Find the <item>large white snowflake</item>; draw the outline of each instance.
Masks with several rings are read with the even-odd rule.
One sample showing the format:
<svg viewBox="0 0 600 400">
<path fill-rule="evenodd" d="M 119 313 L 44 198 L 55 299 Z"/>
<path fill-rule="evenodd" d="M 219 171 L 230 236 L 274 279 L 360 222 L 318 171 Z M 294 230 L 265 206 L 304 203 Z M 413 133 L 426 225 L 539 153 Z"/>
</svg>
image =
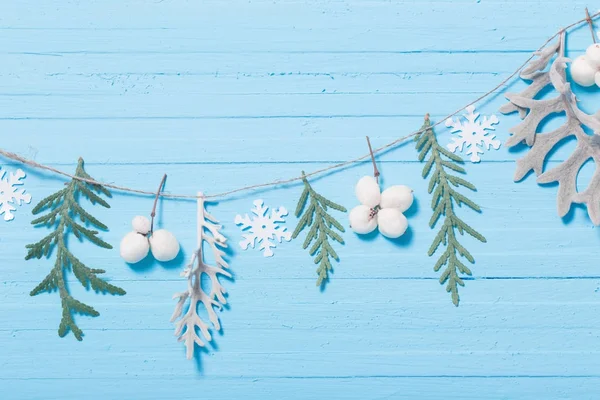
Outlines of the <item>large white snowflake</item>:
<svg viewBox="0 0 600 400">
<path fill-rule="evenodd" d="M 282 224 L 286 222 L 284 218 L 289 213 L 284 206 L 277 209 L 271 209 L 270 216 L 268 213 L 269 208 L 265 206 L 263 200 L 254 200 L 254 208 L 250 211 L 254 214 L 251 218 L 246 213 L 244 217 L 238 214 L 235 218 L 236 225 L 240 225 L 243 232 L 248 232 L 242 234 L 243 240 L 239 242 L 240 247 L 245 250 L 249 247 L 255 248 L 256 244 L 260 242 L 259 249 L 263 251 L 264 257 L 269 257 L 274 255 L 272 249 L 276 247 L 275 240 L 280 243 L 284 240 L 291 241 L 291 235 Z"/>
<path fill-rule="evenodd" d="M 9 173 L 7 177 L 7 170 L 0 170 L 0 215 L 4 214 L 4 221 L 10 221 L 14 219 L 13 211 L 16 211 L 15 206 L 21 206 L 23 202 L 27 203 L 31 203 L 31 195 L 25 193 L 25 190 L 19 187 L 24 184 L 23 180 L 26 175 L 21 169 L 17 169 L 16 173 Z"/>
<path fill-rule="evenodd" d="M 485 116 L 478 120 L 480 114 L 475 112 L 475 106 L 468 106 L 462 122 L 460 117 L 455 120 L 451 118 L 447 119 L 445 125 L 450 128 L 452 133 L 459 132 L 457 137 L 453 137 L 452 142 L 447 145 L 448 149 L 453 152 L 459 151 L 461 152 L 466 148 L 466 154 L 470 156 L 471 162 L 478 162 L 482 160 L 479 155 L 492 148 L 497 150 L 500 146 L 501 142 L 495 139 L 495 135 L 490 132 L 496 129 L 493 125 L 500 123 L 498 119 L 495 115 L 491 115 L 489 118 Z"/>
</svg>

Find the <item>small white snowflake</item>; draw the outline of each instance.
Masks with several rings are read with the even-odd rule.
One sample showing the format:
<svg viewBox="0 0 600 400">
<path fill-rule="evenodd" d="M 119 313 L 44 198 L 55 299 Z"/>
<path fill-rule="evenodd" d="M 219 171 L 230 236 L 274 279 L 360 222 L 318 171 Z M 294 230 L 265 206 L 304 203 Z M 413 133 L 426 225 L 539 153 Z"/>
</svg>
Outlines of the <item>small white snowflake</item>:
<svg viewBox="0 0 600 400">
<path fill-rule="evenodd" d="M 240 247 L 245 250 L 249 247 L 255 248 L 256 242 L 260 243 L 259 249 L 263 251 L 264 257 L 271 257 L 275 253 L 271 250 L 277 246 L 272 240 L 277 241 L 280 243 L 284 240 L 291 241 L 291 235 L 282 224 L 286 222 L 283 217 L 287 216 L 288 212 L 284 206 L 277 209 L 271 209 L 270 215 L 268 215 L 269 208 L 264 206 L 263 200 L 255 200 L 253 203 L 255 207 L 251 210 L 254 215 L 250 218 L 247 213 L 244 217 L 238 214 L 235 218 L 236 225 L 241 225 L 242 231 L 248 233 L 242 234 L 243 240 L 239 242 Z"/>
<path fill-rule="evenodd" d="M 496 130 L 493 125 L 500 123 L 498 119 L 495 115 L 491 115 L 489 118 L 485 116 L 478 120 L 480 114 L 475 112 L 475 106 L 470 106 L 466 108 L 466 112 L 464 115 L 464 123 L 459 117 L 455 120 L 451 118 L 447 119 L 445 125 L 451 129 L 451 133 L 459 132 L 457 137 L 452 137 L 452 142 L 447 145 L 448 149 L 456 154 L 457 150 L 462 152 L 466 146 L 466 154 L 470 156 L 471 162 L 478 162 L 482 160 L 479 155 L 492 148 L 498 150 L 502 142 L 495 139 L 495 135 L 488 131 Z"/>
<path fill-rule="evenodd" d="M 26 175 L 21 169 L 17 169 L 16 173 L 11 173 L 6 176 L 6 170 L 0 170 L 0 215 L 4 214 L 4 221 L 10 221 L 14 219 L 14 214 L 11 212 L 16 211 L 15 206 L 21 206 L 23 202 L 27 203 L 31 203 L 31 195 L 25 193 L 25 190 L 19 187 L 24 184 L 23 180 Z"/>
</svg>

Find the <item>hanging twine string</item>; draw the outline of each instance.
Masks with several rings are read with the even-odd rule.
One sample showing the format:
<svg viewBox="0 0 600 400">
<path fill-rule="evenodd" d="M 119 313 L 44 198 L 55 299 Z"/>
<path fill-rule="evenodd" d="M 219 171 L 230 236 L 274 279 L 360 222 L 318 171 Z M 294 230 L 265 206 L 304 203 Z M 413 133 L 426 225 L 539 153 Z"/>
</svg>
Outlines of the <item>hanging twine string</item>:
<svg viewBox="0 0 600 400">
<path fill-rule="evenodd" d="M 8 151 L 0 149 L 0 155 L 4 157 L 24 164 L 30 167 L 47 171 L 72 179 L 76 179 L 92 184 L 97 184 L 117 191 L 156 196 L 157 192 L 138 189 L 101 182 L 76 176 L 44 164 L 39 163 Z M 310 177 L 361 162 L 375 154 L 383 152 L 417 135 L 426 132 L 422 129 L 399 138 L 387 144 L 373 150 L 367 154 L 357 158 L 325 167 L 311 172 L 305 173 L 305 177 Z M 474 100 L 431 125 L 428 129 L 438 126 L 447 119 L 456 115 L 469 106 L 473 105 L 486 98 L 508 83 L 514 77 L 535 57 L 535 52 L 523 62 L 516 70 L 494 87 Z M 292 178 L 277 180 L 270 182 L 246 186 L 224 192 L 201 196 L 206 199 L 222 198 L 236 193 L 301 181 L 304 176 L 300 175 Z M 585 18 L 568 25 L 547 39 L 537 51 L 541 50 L 562 33 L 583 23 L 591 24 L 591 20 L 599 16 L 600 12 L 591 15 L 587 14 Z M 199 195 L 174 194 L 159 192 L 160 197 L 179 199 L 198 199 Z"/>
</svg>

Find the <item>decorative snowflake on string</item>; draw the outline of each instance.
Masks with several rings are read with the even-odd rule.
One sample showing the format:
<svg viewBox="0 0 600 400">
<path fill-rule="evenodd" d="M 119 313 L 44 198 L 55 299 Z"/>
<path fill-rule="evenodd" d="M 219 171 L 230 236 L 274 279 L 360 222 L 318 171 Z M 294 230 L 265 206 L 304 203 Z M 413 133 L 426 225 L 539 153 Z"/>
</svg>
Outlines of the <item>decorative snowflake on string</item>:
<svg viewBox="0 0 600 400">
<path fill-rule="evenodd" d="M 263 251 L 264 257 L 270 257 L 274 254 L 272 249 L 276 247 L 275 240 L 282 244 L 283 240 L 291 241 L 291 233 L 286 230 L 282 225 L 285 221 L 284 217 L 289 214 L 285 207 L 280 207 L 277 209 L 271 209 L 270 215 L 268 215 L 269 208 L 265 206 L 263 200 L 258 199 L 253 202 L 254 208 L 251 210 L 254 215 L 250 218 L 247 213 L 244 217 L 238 214 L 235 218 L 236 225 L 241 225 L 242 231 L 247 233 L 242 234 L 243 240 L 239 242 L 240 247 L 245 250 L 249 247 L 254 248 L 257 243 L 260 243 L 259 249 Z"/>
<path fill-rule="evenodd" d="M 462 152 L 466 148 L 466 154 L 470 156 L 471 162 L 480 162 L 481 159 L 479 155 L 492 148 L 497 150 L 500 146 L 501 142 L 495 139 L 495 135 L 490 132 L 496 129 L 493 125 L 500 123 L 498 119 L 495 115 L 491 115 L 489 118 L 485 116 L 478 120 L 480 114 L 475 112 L 475 106 L 468 106 L 462 122 L 460 117 L 455 120 L 451 118 L 447 119 L 445 125 L 450 128 L 452 133 L 459 132 L 457 137 L 452 137 L 452 142 L 447 145 L 448 149 L 455 153 L 458 151 Z"/>
<path fill-rule="evenodd" d="M 4 214 L 4 221 L 10 221 L 14 219 L 14 214 L 11 212 L 16 211 L 15 206 L 21 206 L 23 202 L 27 203 L 31 203 L 31 195 L 25 193 L 25 190 L 19 187 L 24 184 L 23 180 L 26 175 L 21 169 L 17 169 L 16 173 L 10 173 L 6 177 L 6 170 L 0 170 L 0 215 Z"/>
</svg>

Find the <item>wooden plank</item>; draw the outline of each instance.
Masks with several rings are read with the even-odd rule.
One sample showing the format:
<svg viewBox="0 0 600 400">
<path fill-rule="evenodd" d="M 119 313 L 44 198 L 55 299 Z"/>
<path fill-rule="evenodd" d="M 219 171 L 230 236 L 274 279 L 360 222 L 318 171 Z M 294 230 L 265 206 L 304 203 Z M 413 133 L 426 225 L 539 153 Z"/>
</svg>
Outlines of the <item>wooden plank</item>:
<svg viewBox="0 0 600 400">
<path fill-rule="evenodd" d="M 193 379 L 187 378 L 155 378 L 145 379 L 136 375 L 136 370 L 131 371 L 127 376 L 116 378 L 94 378 L 93 369 L 86 379 L 70 379 L 66 382 L 57 379 L 56 383 L 67 388 L 61 395 L 61 399 L 79 399 L 84 396 L 89 396 L 90 386 L 94 386 L 94 393 L 106 397 L 137 397 L 143 398 L 161 397 L 195 399 L 198 393 L 216 393 L 223 398 L 258 397 L 283 398 L 293 400 L 321 400 L 324 393 L 332 393 L 350 400 L 361 400 L 381 396 L 391 399 L 438 399 L 442 397 L 480 400 L 483 394 L 486 399 L 499 400 L 509 399 L 520 400 L 527 400 L 533 397 L 590 399 L 599 382 L 598 377 L 465 377 L 461 376 L 439 377 L 332 377 L 315 379 L 311 378 L 256 378 L 252 377 L 218 378 L 204 377 Z M 16 393 L 21 393 L 29 399 L 46 399 L 49 381 L 44 379 L 12 379 L 0 381 L 0 385 L 10 388 Z M 138 385 L 131 385 L 133 379 L 141 383 Z M 201 385 L 201 389 L 196 389 L 196 385 Z"/>
</svg>

